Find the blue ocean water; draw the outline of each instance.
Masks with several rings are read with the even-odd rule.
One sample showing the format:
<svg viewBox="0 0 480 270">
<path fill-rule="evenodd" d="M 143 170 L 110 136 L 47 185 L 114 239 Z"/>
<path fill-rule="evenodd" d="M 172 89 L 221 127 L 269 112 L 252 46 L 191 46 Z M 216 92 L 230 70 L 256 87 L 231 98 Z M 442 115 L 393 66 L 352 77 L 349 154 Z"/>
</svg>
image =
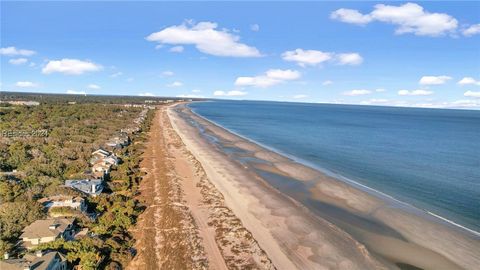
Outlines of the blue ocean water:
<svg viewBox="0 0 480 270">
<path fill-rule="evenodd" d="M 214 101 L 194 103 L 189 105 L 196 113 L 238 134 L 289 155 L 387 194 L 399 200 L 436 214 L 476 231 L 480 231 L 480 111 L 464 110 L 450 110 L 344 105 L 293 103 L 246 101 Z"/>
</svg>

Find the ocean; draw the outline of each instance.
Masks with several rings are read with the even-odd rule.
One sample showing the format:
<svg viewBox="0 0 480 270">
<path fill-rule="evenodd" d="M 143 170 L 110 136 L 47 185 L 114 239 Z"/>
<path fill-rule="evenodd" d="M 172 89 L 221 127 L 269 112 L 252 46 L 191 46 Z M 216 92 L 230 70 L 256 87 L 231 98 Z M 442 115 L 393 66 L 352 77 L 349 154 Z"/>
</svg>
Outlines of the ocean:
<svg viewBox="0 0 480 270">
<path fill-rule="evenodd" d="M 344 105 L 271 102 L 254 101 L 209 101 L 189 104 L 193 111 L 211 121 L 249 139 L 310 166 L 358 183 L 473 230 L 480 231 L 480 111 Z"/>
</svg>

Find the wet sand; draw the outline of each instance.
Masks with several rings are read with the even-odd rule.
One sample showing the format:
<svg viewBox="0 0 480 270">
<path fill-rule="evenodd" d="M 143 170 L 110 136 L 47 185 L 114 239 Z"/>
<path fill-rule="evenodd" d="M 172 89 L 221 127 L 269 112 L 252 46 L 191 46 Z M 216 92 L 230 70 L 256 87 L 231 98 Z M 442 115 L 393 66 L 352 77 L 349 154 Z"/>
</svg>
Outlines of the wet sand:
<svg viewBox="0 0 480 270">
<path fill-rule="evenodd" d="M 265 252 L 260 248 L 257 242 L 234 213 L 225 204 L 224 198 L 207 177 L 202 166 L 188 150 L 171 125 L 167 112 L 167 106 L 159 106 L 152 124 L 142 161 L 141 166 L 146 173 L 142 180 L 138 198 L 147 209 L 140 215 L 137 225 L 132 231 L 136 240 L 135 247 L 138 253 L 126 269 L 267 269 L 275 269 Z"/>
<path fill-rule="evenodd" d="M 203 168 L 207 178 L 224 197 L 225 204 L 236 215 L 266 253 L 277 269 L 399 269 L 413 266 L 424 269 L 476 269 L 480 263 L 480 237 L 407 205 L 357 186 L 345 182 L 303 165 L 235 135 L 194 114 L 182 104 L 167 111 L 174 128 L 187 148 Z"/>
</svg>

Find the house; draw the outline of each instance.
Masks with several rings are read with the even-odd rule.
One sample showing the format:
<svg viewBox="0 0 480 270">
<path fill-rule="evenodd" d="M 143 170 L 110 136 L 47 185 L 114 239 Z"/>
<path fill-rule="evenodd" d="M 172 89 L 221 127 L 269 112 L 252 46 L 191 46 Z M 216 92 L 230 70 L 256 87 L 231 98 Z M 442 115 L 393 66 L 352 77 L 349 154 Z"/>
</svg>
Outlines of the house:
<svg viewBox="0 0 480 270">
<path fill-rule="evenodd" d="M 103 160 L 99 160 L 93 165 L 91 171 L 91 175 L 96 179 L 105 179 L 106 175 L 108 175 L 110 171 L 111 165 L 104 162 Z"/>
<path fill-rule="evenodd" d="M 87 210 L 87 206 L 84 198 L 76 196 L 64 195 L 55 195 L 57 196 L 52 196 L 41 199 L 37 201 L 45 206 L 44 207 L 48 210 L 54 208 L 67 207 L 81 212 L 85 212 Z"/>
<path fill-rule="evenodd" d="M 120 160 L 121 159 L 116 156 L 112 154 L 112 155 L 109 156 L 103 159 L 103 162 L 106 164 L 115 165 L 115 166 L 119 164 Z"/>
<path fill-rule="evenodd" d="M 93 152 L 92 153 L 92 158 L 90 159 L 90 163 L 93 164 L 97 161 L 106 157 L 110 156 L 112 153 L 102 148 L 99 148 L 99 149 Z"/>
<path fill-rule="evenodd" d="M 106 144 L 108 146 L 119 148 L 121 148 L 127 146 L 130 142 L 130 140 L 127 134 L 123 132 L 120 132 L 120 133 L 109 140 Z"/>
<path fill-rule="evenodd" d="M 84 193 L 92 196 L 96 196 L 100 194 L 103 190 L 104 187 L 102 179 L 81 179 L 77 180 L 66 180 L 65 182 L 65 186 L 75 189 Z"/>
<path fill-rule="evenodd" d="M 3 270 L 65 270 L 69 269 L 66 258 L 62 253 L 55 251 L 44 252 L 38 251 L 35 255 L 31 254 L 26 254 L 23 258 L 17 259 L 11 259 L 7 256 L 4 260 L 0 260 L 0 269 Z"/>
<path fill-rule="evenodd" d="M 104 162 L 104 160 L 100 160 L 92 166 L 92 172 L 94 173 L 98 172 L 102 172 L 104 174 L 108 174 L 110 172 L 111 164 L 107 163 Z"/>
<path fill-rule="evenodd" d="M 28 249 L 30 249 L 42 243 L 47 243 L 55 240 L 61 238 L 68 240 L 72 239 L 74 235 L 73 224 L 74 219 L 60 218 L 50 218 L 46 219 L 37 220 L 28 226 L 24 228 L 22 235 L 20 237 L 24 243 L 22 245 Z"/>
<path fill-rule="evenodd" d="M 90 160 L 90 164 L 92 164 L 96 162 L 97 160 L 110 156 L 112 153 L 102 148 L 100 148 L 92 152 L 92 158 Z"/>
<path fill-rule="evenodd" d="M 102 157 L 106 157 L 110 155 L 111 153 L 108 151 L 102 148 L 99 148 L 99 149 L 93 152 L 92 153 L 93 156 L 98 155 Z"/>
</svg>

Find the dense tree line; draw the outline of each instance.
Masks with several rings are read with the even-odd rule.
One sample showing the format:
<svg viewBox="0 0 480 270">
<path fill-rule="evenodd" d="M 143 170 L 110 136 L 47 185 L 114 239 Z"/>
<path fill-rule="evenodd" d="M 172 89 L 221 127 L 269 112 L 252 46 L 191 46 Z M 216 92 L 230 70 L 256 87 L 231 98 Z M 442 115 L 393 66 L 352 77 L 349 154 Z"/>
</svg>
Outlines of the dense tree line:
<svg viewBox="0 0 480 270">
<path fill-rule="evenodd" d="M 23 228 L 37 219 L 44 218 L 46 214 L 37 200 L 45 196 L 62 194 L 69 195 L 83 195 L 76 191 L 63 187 L 64 180 L 81 175 L 90 167 L 88 163 L 92 151 L 103 145 L 113 134 L 134 121 L 142 109 L 115 105 L 81 103 L 70 105 L 66 104 L 46 103 L 39 106 L 9 106 L 0 108 L 0 132 L 11 130 L 31 131 L 36 130 L 48 130 L 48 136 L 0 137 L 0 218 L 0 253 L 11 250 L 16 242 Z M 99 214 L 95 222 L 86 217 L 78 216 L 76 221 L 80 226 L 88 228 L 92 234 L 79 240 L 66 242 L 59 240 L 39 246 L 40 249 L 55 249 L 65 252 L 70 263 L 80 265 L 82 269 L 93 269 L 110 267 L 117 268 L 128 263 L 133 255 L 132 249 L 133 240 L 128 230 L 136 221 L 143 208 L 134 197 L 142 176 L 139 167 L 143 146 L 141 142 L 145 139 L 153 113 L 152 109 L 143 124 L 143 133 L 135 134 L 131 139 L 135 142 L 117 152 L 123 162 L 112 171 L 108 183 L 107 193 L 94 198 L 87 198 L 89 209 L 94 210 Z"/>
</svg>

